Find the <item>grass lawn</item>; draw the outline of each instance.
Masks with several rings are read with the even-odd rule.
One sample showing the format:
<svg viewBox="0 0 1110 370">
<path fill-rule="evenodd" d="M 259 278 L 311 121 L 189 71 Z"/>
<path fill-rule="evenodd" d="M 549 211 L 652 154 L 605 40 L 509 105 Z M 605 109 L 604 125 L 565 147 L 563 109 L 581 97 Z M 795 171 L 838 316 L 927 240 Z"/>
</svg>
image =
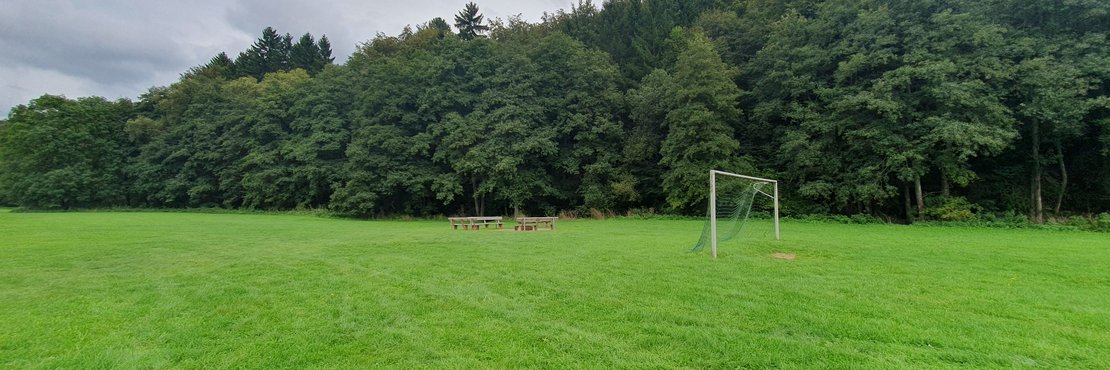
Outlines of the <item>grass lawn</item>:
<svg viewBox="0 0 1110 370">
<path fill-rule="evenodd" d="M 560 222 L 556 232 L 451 231 L 445 221 L 357 221 L 286 215 L 170 213 L 0 213 L 0 368 L 98 368 L 102 367 L 399 368 L 726 368 L 749 367 L 821 368 L 998 367 L 1110 368 L 1110 234 L 1030 230 L 784 223 L 782 242 L 769 241 L 768 222 L 753 222 L 749 238 L 722 244 L 720 259 L 685 251 L 700 235 L 700 221 L 622 220 Z M 796 254 L 795 260 L 771 258 L 775 252 Z"/>
</svg>

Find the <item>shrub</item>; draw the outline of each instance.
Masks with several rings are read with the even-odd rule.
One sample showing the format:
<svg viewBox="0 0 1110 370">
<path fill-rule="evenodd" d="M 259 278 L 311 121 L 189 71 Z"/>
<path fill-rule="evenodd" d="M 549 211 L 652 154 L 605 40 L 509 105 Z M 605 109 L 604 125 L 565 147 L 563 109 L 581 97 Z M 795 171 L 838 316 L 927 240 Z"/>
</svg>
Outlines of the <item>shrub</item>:
<svg viewBox="0 0 1110 370">
<path fill-rule="evenodd" d="M 558 217 L 562 220 L 574 220 L 578 219 L 578 212 L 577 212 L 573 210 L 563 210 L 558 213 Z"/>
<path fill-rule="evenodd" d="M 1093 223 L 1093 229 L 1101 231 L 1110 231 L 1110 213 L 1101 213 L 1094 218 Z"/>
<path fill-rule="evenodd" d="M 595 219 L 596 220 L 602 220 L 611 217 L 611 211 L 603 211 L 595 208 L 591 208 L 590 211 L 591 218 Z"/>
<path fill-rule="evenodd" d="M 786 217 L 783 219 L 799 220 L 809 222 L 821 222 L 847 224 L 882 224 L 887 222 L 882 219 L 875 216 L 863 214 L 849 215 L 834 215 L 812 214 L 810 215 L 801 215 Z"/>
<path fill-rule="evenodd" d="M 982 212 L 983 208 L 960 196 L 930 198 L 928 206 L 924 212 L 924 216 L 929 219 L 944 221 L 956 221 L 965 222 L 978 220 L 977 214 Z"/>
<path fill-rule="evenodd" d="M 633 218 L 646 219 L 653 218 L 657 215 L 655 209 L 650 207 L 648 208 L 635 208 L 629 209 L 626 213 L 626 218 Z"/>
</svg>

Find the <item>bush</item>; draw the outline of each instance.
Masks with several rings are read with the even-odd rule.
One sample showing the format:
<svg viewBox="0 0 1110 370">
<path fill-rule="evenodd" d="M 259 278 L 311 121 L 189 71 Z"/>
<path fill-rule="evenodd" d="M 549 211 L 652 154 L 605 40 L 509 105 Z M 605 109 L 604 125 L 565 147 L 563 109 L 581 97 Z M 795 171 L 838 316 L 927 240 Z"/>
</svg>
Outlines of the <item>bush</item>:
<svg viewBox="0 0 1110 370">
<path fill-rule="evenodd" d="M 1110 231 L 1110 213 L 1102 213 L 1093 218 L 1093 222 L 1092 229 L 1102 231 Z"/>
<path fill-rule="evenodd" d="M 944 197 L 930 198 L 927 207 L 924 211 L 924 216 L 929 219 L 944 221 L 953 221 L 964 222 L 975 221 L 978 219 L 977 214 L 982 212 L 983 208 L 969 201 L 962 196 L 950 197 Z"/>
<path fill-rule="evenodd" d="M 628 218 L 643 219 L 649 219 L 658 216 L 654 208 L 632 208 L 627 211 L 625 216 Z"/>
<path fill-rule="evenodd" d="M 1028 227 L 1033 225 L 1027 215 L 1015 212 L 1016 211 L 1007 211 L 1003 213 L 983 213 L 979 214 L 979 219 L 982 223 L 997 226 L 1002 226 L 1018 228 Z"/>
<path fill-rule="evenodd" d="M 887 222 L 882 219 L 875 216 L 863 214 L 849 215 L 835 215 L 814 214 L 810 215 L 802 215 L 789 217 L 789 219 L 810 222 L 821 222 L 847 224 L 883 224 Z"/>
</svg>

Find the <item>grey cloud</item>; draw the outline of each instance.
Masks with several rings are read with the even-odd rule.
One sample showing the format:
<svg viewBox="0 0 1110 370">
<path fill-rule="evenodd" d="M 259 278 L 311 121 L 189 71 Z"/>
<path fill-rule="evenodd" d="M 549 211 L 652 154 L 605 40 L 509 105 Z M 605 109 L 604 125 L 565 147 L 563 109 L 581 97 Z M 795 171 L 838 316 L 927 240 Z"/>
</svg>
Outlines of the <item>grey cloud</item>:
<svg viewBox="0 0 1110 370">
<path fill-rule="evenodd" d="M 320 2 L 289 0 L 240 0 L 236 1 L 202 0 L 182 2 L 123 0 L 80 1 L 76 0 L 4 0 L 0 20 L 0 114 L 5 115 L 11 107 L 46 93 L 70 96 L 99 95 L 111 98 L 138 96 L 150 87 L 171 84 L 185 69 L 202 64 L 223 50 L 233 57 L 249 46 L 265 26 L 296 36 L 308 32 L 317 37 L 325 33 L 332 43 L 337 62 L 345 61 L 359 43 L 371 40 L 378 32 L 395 35 L 406 25 L 416 25 L 437 16 L 450 20 L 467 0 L 417 0 L 398 2 L 389 1 L 343 0 Z M 477 2 L 488 19 L 520 14 L 529 21 L 538 21 L 543 13 L 569 7 L 572 1 L 550 0 L 518 1 L 490 0 Z"/>
<path fill-rule="evenodd" d="M 110 7 L 94 10 L 61 1 L 53 1 L 30 4 L 14 4 L 7 8 L 0 23 L 0 49 L 5 50 L 0 59 L 5 64 L 27 65 L 81 77 L 103 84 L 127 84 L 148 79 L 159 70 L 176 66 L 185 55 L 172 43 L 160 38 L 158 33 L 148 29 L 158 26 L 129 16 L 125 8 Z"/>
</svg>

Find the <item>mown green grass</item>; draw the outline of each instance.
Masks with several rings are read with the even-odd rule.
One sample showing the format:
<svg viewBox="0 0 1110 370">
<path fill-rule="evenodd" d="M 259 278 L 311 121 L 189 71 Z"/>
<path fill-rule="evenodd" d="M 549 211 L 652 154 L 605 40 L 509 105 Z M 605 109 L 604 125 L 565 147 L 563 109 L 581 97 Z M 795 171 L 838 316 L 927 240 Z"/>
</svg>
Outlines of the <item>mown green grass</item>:
<svg viewBox="0 0 1110 370">
<path fill-rule="evenodd" d="M 556 232 L 451 231 L 445 221 L 355 221 L 298 216 L 173 213 L 0 213 L 0 368 L 98 368 L 102 367 L 397 368 L 735 368 L 740 367 L 833 368 L 994 367 L 1110 368 L 1110 234 L 1025 230 L 785 223 L 782 242 L 770 241 L 767 222 L 753 222 L 747 239 L 723 244 L 720 259 L 686 251 L 701 231 L 700 222 L 623 220 L 561 222 Z M 773 252 L 796 253 L 796 261 L 771 258 Z"/>
</svg>

